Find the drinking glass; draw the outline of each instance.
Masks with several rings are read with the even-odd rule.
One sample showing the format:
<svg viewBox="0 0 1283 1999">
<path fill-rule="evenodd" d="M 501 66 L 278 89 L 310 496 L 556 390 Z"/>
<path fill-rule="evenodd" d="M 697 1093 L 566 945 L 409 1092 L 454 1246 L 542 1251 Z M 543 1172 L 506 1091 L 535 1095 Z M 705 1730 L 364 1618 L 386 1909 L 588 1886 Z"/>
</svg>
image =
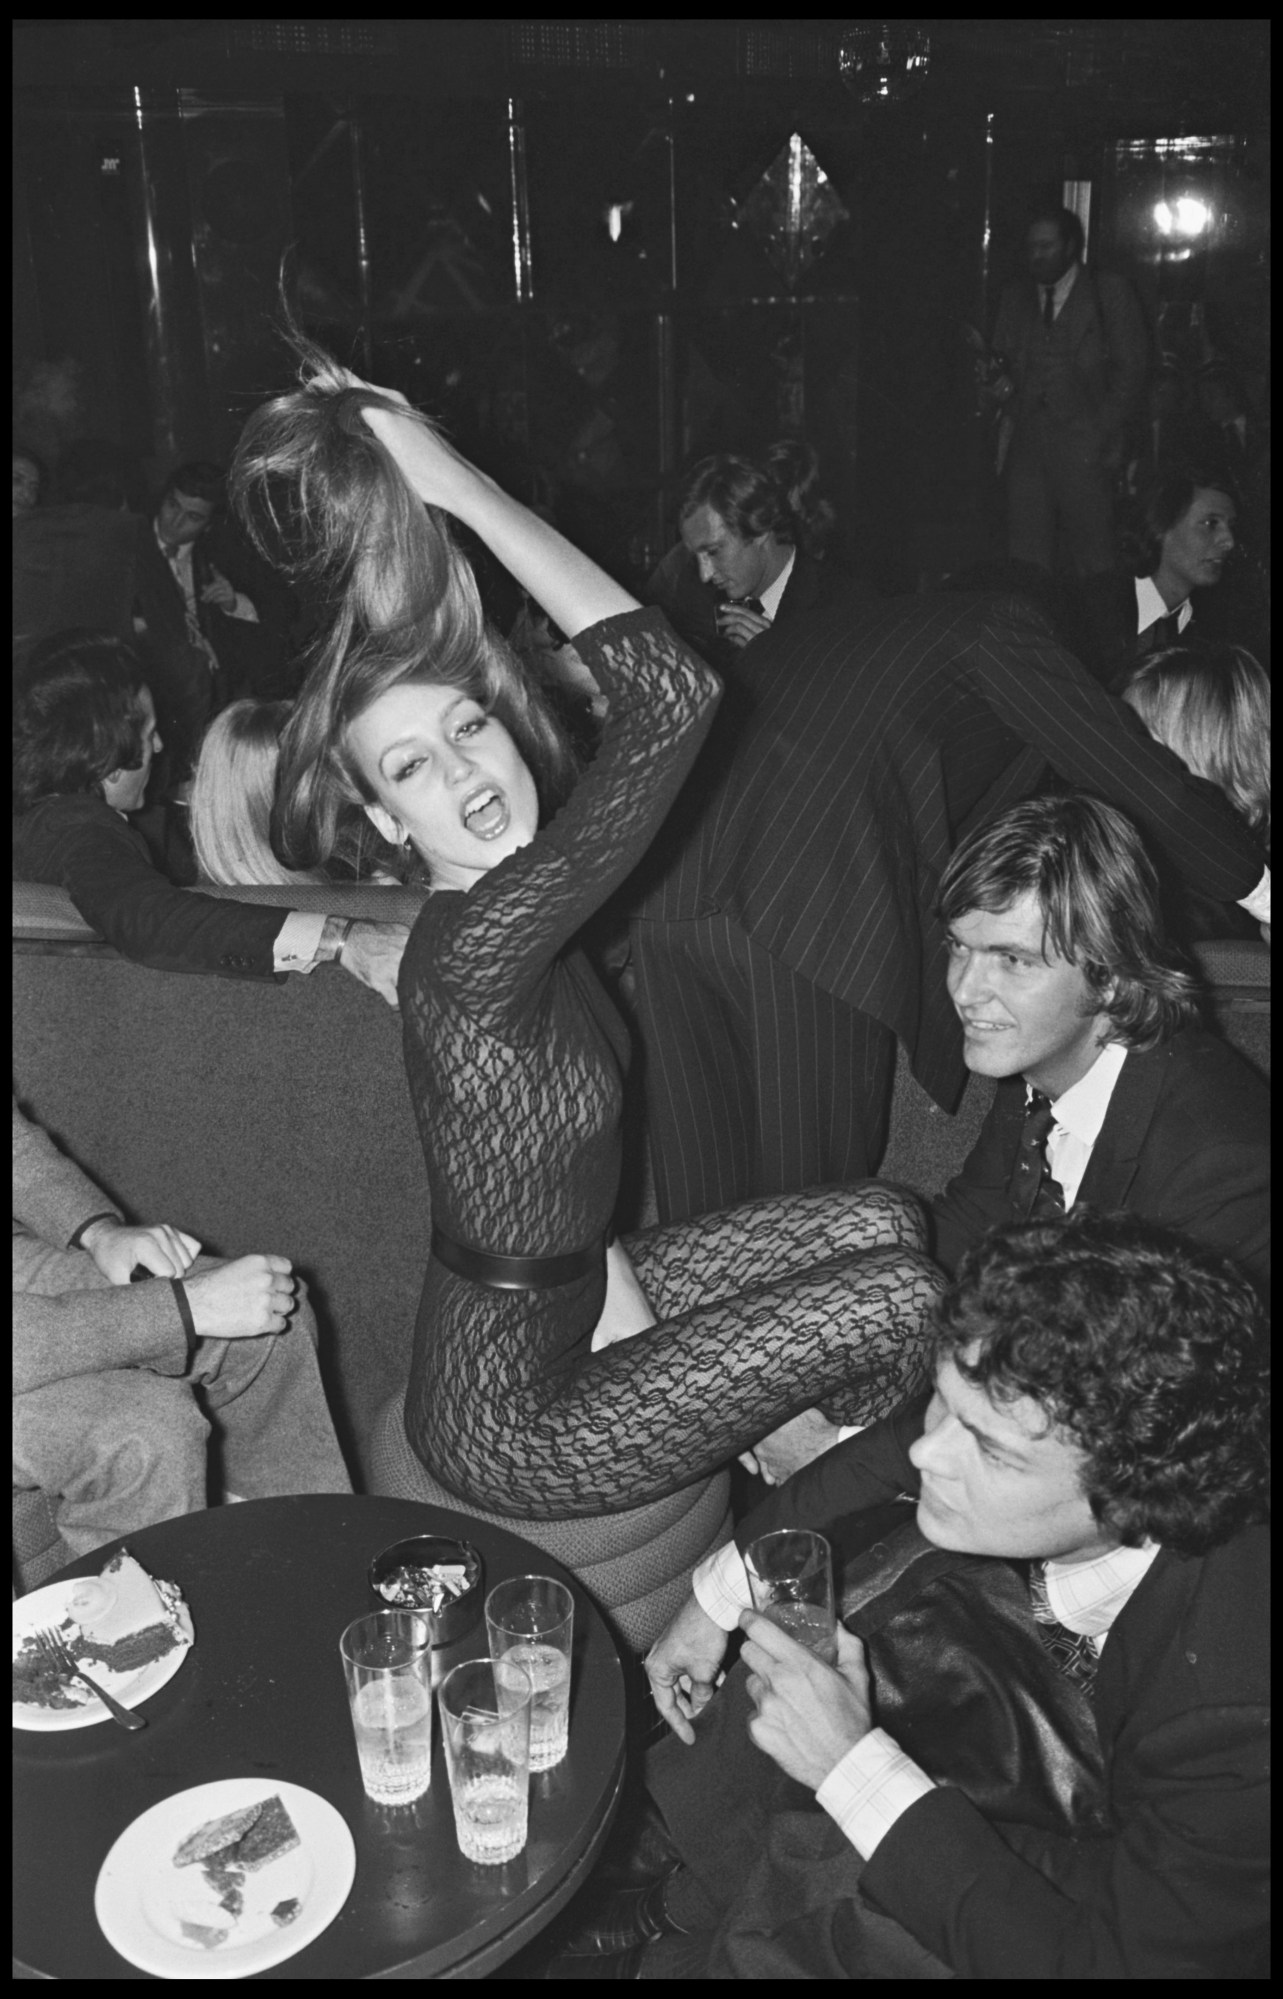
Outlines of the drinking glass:
<svg viewBox="0 0 1283 1999">
<path fill-rule="evenodd" d="M 408 1804 L 428 1790 L 431 1774 L 431 1628 L 423 1615 L 403 1610 L 387 1610 L 356 1619 L 343 1633 L 340 1645 L 363 1783 L 368 1796 L 381 1805 Z"/>
<path fill-rule="evenodd" d="M 744 1555 L 754 1607 L 831 1666 L 837 1661 L 837 1631 L 830 1545 L 822 1535 L 806 1530 L 779 1530 L 752 1541 Z"/>
<path fill-rule="evenodd" d="M 515 1665 L 528 1676 L 534 1690 L 531 1721 L 530 1766 L 532 1774 L 552 1768 L 564 1758 L 567 1748 L 573 1626 L 573 1598 L 569 1589 L 554 1579 L 530 1574 L 498 1584 L 490 1592 L 485 1604 L 491 1656 L 499 1676 Z"/>
<path fill-rule="evenodd" d="M 520 1855 L 527 1843 L 531 1682 L 519 1667 L 509 1664 L 501 1678 L 491 1660 L 472 1660 L 455 1667 L 441 1682 L 438 1697 L 458 1843 L 466 1859 L 484 1865 L 500 1865 Z"/>
</svg>

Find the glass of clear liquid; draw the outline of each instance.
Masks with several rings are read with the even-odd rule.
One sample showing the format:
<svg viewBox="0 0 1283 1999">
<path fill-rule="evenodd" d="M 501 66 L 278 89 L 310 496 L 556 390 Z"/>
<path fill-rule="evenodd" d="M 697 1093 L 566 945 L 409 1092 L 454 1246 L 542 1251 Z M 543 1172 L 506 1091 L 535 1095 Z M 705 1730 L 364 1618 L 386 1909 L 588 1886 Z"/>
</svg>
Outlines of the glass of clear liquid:
<svg viewBox="0 0 1283 1999">
<path fill-rule="evenodd" d="M 755 1539 L 746 1550 L 745 1561 L 754 1607 L 829 1665 L 837 1664 L 837 1630 L 830 1544 L 823 1535 L 807 1530 L 780 1530 Z"/>
<path fill-rule="evenodd" d="M 431 1627 L 426 1617 L 407 1610 L 387 1610 L 357 1619 L 344 1630 L 340 1645 L 363 1784 L 369 1798 L 384 1806 L 407 1805 L 427 1791 L 431 1776 L 432 1728 L 431 1689 Z"/>
<path fill-rule="evenodd" d="M 485 1604 L 491 1656 L 500 1677 L 515 1666 L 528 1676 L 534 1690 L 531 1720 L 530 1772 L 542 1772 L 561 1762 L 567 1752 L 574 1602 L 569 1588 L 552 1578 L 529 1574 L 500 1583 L 491 1590 Z"/>
<path fill-rule="evenodd" d="M 444 1677 L 438 1693 L 445 1754 L 459 1847 L 467 1860 L 483 1865 L 501 1865 L 519 1856 L 527 1842 L 532 1684 L 519 1667 L 510 1665 L 501 1677 L 491 1659 L 464 1662 Z"/>
</svg>

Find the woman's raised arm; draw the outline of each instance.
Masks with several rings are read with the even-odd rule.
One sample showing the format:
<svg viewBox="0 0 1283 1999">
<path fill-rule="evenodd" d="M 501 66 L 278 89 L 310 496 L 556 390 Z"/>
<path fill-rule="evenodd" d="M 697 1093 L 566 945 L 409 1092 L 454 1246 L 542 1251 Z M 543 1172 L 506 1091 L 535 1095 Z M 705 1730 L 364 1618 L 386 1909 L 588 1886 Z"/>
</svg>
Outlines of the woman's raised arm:
<svg viewBox="0 0 1283 1999">
<path fill-rule="evenodd" d="M 444 509 L 478 535 L 494 555 L 570 638 L 608 617 L 638 608 L 638 601 L 548 523 L 506 493 L 409 412 L 404 416 L 378 405 L 363 409 L 363 420 L 392 457 L 411 488 L 423 502 Z M 393 392 L 376 390 L 383 397 Z"/>
</svg>

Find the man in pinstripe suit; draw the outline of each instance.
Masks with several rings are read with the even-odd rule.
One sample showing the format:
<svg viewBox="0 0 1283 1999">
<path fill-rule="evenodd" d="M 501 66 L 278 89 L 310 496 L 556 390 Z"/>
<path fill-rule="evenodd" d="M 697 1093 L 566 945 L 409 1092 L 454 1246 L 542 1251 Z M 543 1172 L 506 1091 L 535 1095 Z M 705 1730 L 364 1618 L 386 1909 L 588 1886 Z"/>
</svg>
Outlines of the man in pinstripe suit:
<svg viewBox="0 0 1283 1999">
<path fill-rule="evenodd" d="M 885 1146 L 895 1039 L 902 1041 L 917 1080 L 946 1111 L 955 1109 L 966 1077 L 961 1031 L 946 989 L 947 940 L 934 911 L 941 874 L 960 836 L 1056 776 L 1121 806 L 1141 827 L 1160 862 L 1198 892 L 1248 904 L 1264 920 L 1269 882 L 1258 841 L 1212 787 L 1193 777 L 1057 642 L 1043 617 L 1022 600 L 959 595 L 899 600 L 865 609 L 846 602 L 763 635 L 744 657 L 745 688 L 724 711 L 659 841 L 633 883 L 632 944 L 660 1218 L 672 1221 L 755 1197 L 872 1174 Z"/>
</svg>

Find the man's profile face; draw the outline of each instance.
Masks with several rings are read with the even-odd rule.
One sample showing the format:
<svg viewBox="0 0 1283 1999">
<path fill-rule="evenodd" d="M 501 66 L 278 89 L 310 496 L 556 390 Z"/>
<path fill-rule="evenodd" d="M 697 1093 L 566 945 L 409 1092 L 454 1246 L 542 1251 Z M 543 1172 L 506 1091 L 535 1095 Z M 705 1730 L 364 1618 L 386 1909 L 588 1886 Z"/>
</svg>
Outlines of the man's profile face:
<svg viewBox="0 0 1283 1999">
<path fill-rule="evenodd" d="M 170 547 L 194 542 L 208 525 L 215 509 L 210 502 L 174 489 L 165 495 L 157 511 L 156 523 L 161 539 Z"/>
<path fill-rule="evenodd" d="M 752 540 L 746 540 L 734 532 L 720 515 L 706 505 L 700 505 L 682 520 L 680 530 L 683 543 L 696 560 L 700 581 L 721 591 L 731 598 L 760 597 L 766 581 L 775 544 L 773 536 L 765 534 Z"/>
<path fill-rule="evenodd" d="M 923 1434 L 908 1452 L 922 1479 L 916 1522 L 926 1538 L 938 1546 L 962 1552 L 1017 1558 L 1091 1557 L 1115 1543 L 1098 1525 L 1079 1483 L 1086 1453 L 1052 1429 L 1042 1407 L 1030 1398 L 996 1404 L 984 1389 L 967 1381 L 951 1358 L 940 1364 Z M 964 1349 L 963 1360 L 972 1361 L 977 1348 Z"/>
<path fill-rule="evenodd" d="M 1162 538 L 1160 568 L 1166 579 L 1186 596 L 1192 588 L 1212 586 L 1220 580 L 1225 561 L 1235 547 L 1236 508 L 1228 495 L 1218 489 L 1198 488 L 1184 514 Z"/>
<path fill-rule="evenodd" d="M 1071 246 L 1057 224 L 1050 219 L 1033 223 L 1028 230 L 1025 243 L 1026 265 L 1030 275 L 1037 284 L 1044 286 L 1056 284 L 1074 260 Z"/>
<path fill-rule="evenodd" d="M 975 1073 L 997 1078 L 1019 1075 L 1054 1100 L 1091 1069 L 1112 1029 L 1080 968 L 1058 955 L 1045 936 L 1045 922 L 1036 896 L 1028 891 L 1001 912 L 971 910 L 948 927 L 948 991 L 963 1026 L 965 1065 Z"/>
</svg>

